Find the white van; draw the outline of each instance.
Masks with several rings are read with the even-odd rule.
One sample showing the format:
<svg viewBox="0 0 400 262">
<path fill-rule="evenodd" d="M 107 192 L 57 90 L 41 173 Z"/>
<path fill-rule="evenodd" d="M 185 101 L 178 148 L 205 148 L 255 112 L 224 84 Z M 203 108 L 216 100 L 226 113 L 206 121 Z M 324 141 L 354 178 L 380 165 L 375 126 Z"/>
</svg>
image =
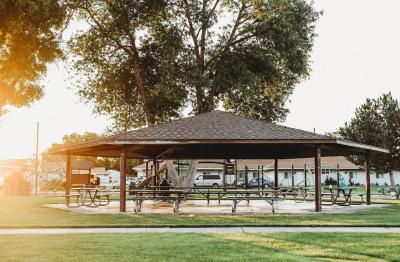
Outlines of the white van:
<svg viewBox="0 0 400 262">
<path fill-rule="evenodd" d="M 198 175 L 196 178 L 194 182 L 194 186 L 211 186 L 215 188 L 217 188 L 221 186 L 223 186 L 223 182 L 222 175 L 217 175 L 219 174 L 214 175 L 204 174 L 202 175 Z"/>
</svg>

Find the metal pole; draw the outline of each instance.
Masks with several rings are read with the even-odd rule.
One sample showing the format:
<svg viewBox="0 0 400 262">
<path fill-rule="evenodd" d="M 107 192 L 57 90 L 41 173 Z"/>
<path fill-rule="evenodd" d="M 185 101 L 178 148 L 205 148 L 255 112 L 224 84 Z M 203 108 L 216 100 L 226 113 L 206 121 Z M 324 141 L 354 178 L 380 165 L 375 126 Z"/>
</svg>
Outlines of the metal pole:
<svg viewBox="0 0 400 262">
<path fill-rule="evenodd" d="M 260 190 L 260 166 L 258 166 L 257 169 L 257 174 L 258 186 L 258 190 Z"/>
<path fill-rule="evenodd" d="M 39 122 L 37 122 L 36 129 L 36 150 L 35 157 L 35 194 L 37 197 L 38 193 L 38 169 L 39 165 L 38 158 L 38 152 L 39 134 Z"/>
<path fill-rule="evenodd" d="M 315 184 L 315 210 L 316 212 L 320 212 L 321 210 L 321 150 L 320 146 L 317 146 L 316 148 L 315 159 L 315 180 L 314 178 Z"/>
</svg>

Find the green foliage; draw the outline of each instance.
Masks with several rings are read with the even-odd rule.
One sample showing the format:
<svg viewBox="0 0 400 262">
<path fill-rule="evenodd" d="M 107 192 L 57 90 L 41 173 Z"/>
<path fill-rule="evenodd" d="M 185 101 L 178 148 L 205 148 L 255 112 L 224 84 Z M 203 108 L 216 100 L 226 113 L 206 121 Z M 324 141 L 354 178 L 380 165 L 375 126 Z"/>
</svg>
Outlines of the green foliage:
<svg viewBox="0 0 400 262">
<path fill-rule="evenodd" d="M 372 166 L 379 172 L 387 172 L 398 169 L 400 168 L 400 109 L 398 101 L 392 97 L 391 93 L 387 93 L 376 99 L 367 99 L 365 103 L 361 107 L 356 109 L 355 117 L 349 122 L 346 122 L 344 127 L 340 128 L 338 134 L 343 138 L 353 141 L 385 148 L 389 150 L 389 154 L 384 154 L 374 155 L 372 159 Z M 362 165 L 364 161 L 364 157 L 359 156 L 357 157 L 351 157 L 351 160 L 358 165 Z"/>
<path fill-rule="evenodd" d="M 43 96 L 43 90 L 39 83 L 41 78 L 46 72 L 46 65 L 62 57 L 62 52 L 59 46 L 58 33 L 64 23 L 65 15 L 65 10 L 58 0 L 33 0 L 29 1 L 15 0 L 4 0 L 0 2 L 0 114 L 5 113 L 5 106 L 10 105 L 19 107 L 29 105 Z"/>
<path fill-rule="evenodd" d="M 222 101 L 226 110 L 227 109 L 249 117 L 271 121 L 277 121 L 284 120 L 288 111 L 285 107 L 285 103 L 297 83 L 308 75 L 310 69 L 309 64 L 309 57 L 315 36 L 314 25 L 320 14 L 313 9 L 312 5 L 302 0 L 226 1 L 184 1 L 180 9 L 183 22 L 181 30 L 185 36 L 191 39 L 186 57 L 185 71 L 190 72 L 185 80 L 188 87 L 196 95 L 192 100 L 195 112 L 199 113 L 212 110 Z M 224 20 L 222 14 L 227 14 L 229 18 Z"/>
<path fill-rule="evenodd" d="M 90 29 L 79 33 L 70 41 L 69 46 L 74 55 L 73 66 L 78 75 L 78 90 L 84 101 L 93 103 L 95 112 L 109 115 L 114 121 L 114 131 L 124 131 L 141 126 L 146 123 L 159 123 L 178 116 L 180 112 L 190 104 L 195 114 L 210 111 L 222 103 L 226 109 L 249 117 L 272 121 L 282 121 L 288 112 L 285 103 L 298 82 L 308 76 L 310 69 L 309 58 L 315 36 L 315 23 L 321 13 L 314 10 L 312 4 L 304 0 L 264 0 L 260 1 L 238 0 L 182 0 L 124 1 L 112 2 L 103 0 L 89 1 L 68 0 L 68 8 L 74 13 L 76 18 L 87 22 Z"/>
<path fill-rule="evenodd" d="M 79 93 L 85 102 L 94 102 L 95 112 L 110 115 L 115 122 L 115 131 L 125 131 L 132 128 L 143 126 L 146 122 L 146 109 L 152 116 L 152 123 L 162 122 L 170 118 L 179 116 L 179 110 L 183 105 L 187 93 L 178 79 L 180 58 L 178 56 L 182 47 L 182 39 L 174 27 L 166 22 L 168 15 L 165 11 L 165 2 L 156 0 L 140 2 L 134 1 L 124 1 L 112 2 L 103 0 L 93 1 L 72 1 L 68 1 L 70 10 L 75 13 L 77 18 L 89 23 L 90 27 L 87 31 L 76 34 L 69 43 L 70 48 L 75 56 L 73 66 L 76 71 L 81 73 L 85 80 L 79 84 Z M 140 75 L 144 74 L 144 90 L 141 90 Z M 140 64 L 139 70 L 135 66 L 136 62 Z M 152 105 L 146 108 L 147 104 Z"/>
</svg>

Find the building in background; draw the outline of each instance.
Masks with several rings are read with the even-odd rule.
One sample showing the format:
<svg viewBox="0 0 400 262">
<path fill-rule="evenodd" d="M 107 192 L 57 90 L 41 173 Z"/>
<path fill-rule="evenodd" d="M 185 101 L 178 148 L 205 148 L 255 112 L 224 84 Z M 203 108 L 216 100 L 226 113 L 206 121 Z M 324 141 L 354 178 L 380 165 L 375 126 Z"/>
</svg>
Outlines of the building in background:
<svg viewBox="0 0 400 262">
<path fill-rule="evenodd" d="M 299 185 L 303 185 L 306 179 L 309 186 L 314 184 L 314 158 L 301 158 L 299 159 L 282 159 L 278 160 L 278 175 L 279 185 L 284 186 Z M 365 172 L 364 168 L 353 164 L 344 157 L 323 157 L 321 160 L 321 182 L 332 179 L 336 181 L 338 172 L 348 182 L 351 180 L 353 184 L 361 185 L 365 185 Z M 265 178 L 274 179 L 274 160 L 265 159 L 255 160 L 236 160 L 238 178 L 245 178 L 246 168 L 249 179 L 257 177 L 260 172 L 260 178 L 263 172 Z M 206 174 L 223 174 L 224 168 L 222 164 L 210 163 L 199 163 L 197 170 L 197 175 Z M 383 174 L 371 172 L 371 183 L 378 185 L 390 185 L 390 178 L 388 173 Z M 146 162 L 133 168 L 139 178 L 146 176 Z M 400 171 L 394 171 L 395 183 L 400 185 Z M 231 175 L 227 179 L 227 184 L 232 184 L 234 180 Z M 152 166 L 151 160 L 148 164 L 148 172 L 150 173 Z M 164 165 L 160 162 L 160 166 Z M 221 159 L 219 162 L 223 162 Z"/>
</svg>

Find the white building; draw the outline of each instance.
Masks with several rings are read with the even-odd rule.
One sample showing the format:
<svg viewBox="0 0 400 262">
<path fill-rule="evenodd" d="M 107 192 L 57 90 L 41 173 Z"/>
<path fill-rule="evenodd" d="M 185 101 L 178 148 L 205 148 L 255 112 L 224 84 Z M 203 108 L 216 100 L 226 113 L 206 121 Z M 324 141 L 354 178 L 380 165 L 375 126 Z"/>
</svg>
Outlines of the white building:
<svg viewBox="0 0 400 262">
<path fill-rule="evenodd" d="M 314 158 L 301 158 L 299 159 L 286 159 L 278 160 L 278 178 L 279 184 L 283 186 L 292 185 L 303 184 L 305 179 L 307 179 L 307 185 L 314 185 Z M 346 182 L 350 180 L 357 185 L 365 185 L 365 170 L 361 167 L 355 165 L 349 161 L 344 157 L 323 157 L 321 160 L 322 175 L 321 180 L 323 184 L 328 179 L 336 180 L 338 173 L 345 178 Z M 259 172 L 261 176 L 268 177 L 274 180 L 274 160 L 237 160 L 237 172 L 238 178 L 244 178 L 247 166 L 248 179 L 257 177 Z M 214 163 L 202 163 L 200 162 L 197 169 L 197 174 L 223 174 L 223 165 Z M 371 173 L 371 184 L 384 185 L 390 185 L 390 178 L 388 173 L 384 174 L 379 174 L 373 171 Z M 138 177 L 146 176 L 146 164 L 144 163 L 133 168 Z M 400 184 L 400 171 L 394 171 L 395 184 Z M 227 183 L 234 183 L 234 176 L 227 176 Z M 151 160 L 148 164 L 148 174 L 153 166 Z M 223 162 L 221 160 L 209 162 Z M 160 166 L 164 165 L 160 162 Z M 293 171 L 293 180 L 292 178 Z"/>
</svg>

